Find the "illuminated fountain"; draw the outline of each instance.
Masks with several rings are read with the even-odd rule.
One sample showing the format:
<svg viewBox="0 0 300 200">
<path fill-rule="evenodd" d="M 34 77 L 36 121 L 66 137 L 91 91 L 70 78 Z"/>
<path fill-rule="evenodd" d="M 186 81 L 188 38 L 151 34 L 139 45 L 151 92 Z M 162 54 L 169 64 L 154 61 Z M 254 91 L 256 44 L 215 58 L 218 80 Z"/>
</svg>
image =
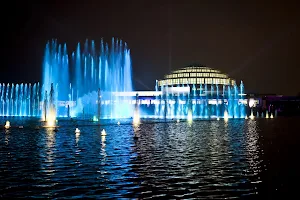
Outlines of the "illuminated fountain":
<svg viewBox="0 0 300 200">
<path fill-rule="evenodd" d="M 228 121 L 229 115 L 228 117 L 228 113 L 225 109 L 224 114 L 224 116 L 223 117 L 225 121 Z"/>
<path fill-rule="evenodd" d="M 255 100 L 252 98 L 250 99 L 249 100 L 249 106 L 251 110 L 250 119 L 254 119 L 253 108 L 255 104 Z"/>
<path fill-rule="evenodd" d="M 155 105 L 150 108 L 152 113 L 140 114 L 143 112 L 142 97 L 140 100 L 137 95 L 134 102 L 134 95 L 126 95 L 133 91 L 132 80 L 130 51 L 125 43 L 120 40 L 113 38 L 110 44 L 106 44 L 102 39 L 98 48 L 94 41 L 87 41 L 82 45 L 78 43 L 75 52 L 68 53 L 66 44 L 59 44 L 56 40 L 46 43 L 45 54 L 43 64 L 43 81 L 41 85 L 39 83 L 31 84 L 0 84 L 0 116 L 34 116 L 41 117 L 42 121 L 48 122 L 44 126 L 56 127 L 56 121 L 57 117 L 61 117 L 91 119 L 100 123 L 100 119 L 106 118 L 110 119 L 123 118 L 128 118 L 133 119 L 134 124 L 139 124 L 141 118 L 149 116 L 162 119 L 170 119 L 175 120 L 186 119 L 191 122 L 194 119 L 211 119 L 248 118 L 246 111 L 247 101 L 244 97 L 244 86 L 242 81 L 239 86 L 235 82 L 223 82 L 211 81 L 214 80 L 226 80 L 217 78 L 207 82 L 208 72 L 204 82 L 190 84 L 183 81 L 172 84 L 172 86 L 166 85 L 159 85 L 157 80 L 155 84 L 155 94 L 148 99 L 155 98 L 148 101 L 155 101 Z M 253 113 L 251 113 L 250 118 L 254 118 Z M 208 70 L 204 68 L 200 70 Z"/>
<path fill-rule="evenodd" d="M 39 83 L 29 84 L 25 83 L 17 84 L 11 83 L 13 84 L 1 84 L 0 82 L 0 116 L 31 116 L 35 117 L 40 116 L 40 99 L 41 101 L 40 92 L 40 87 Z"/>
<path fill-rule="evenodd" d="M 193 117 L 191 109 L 190 111 L 189 109 L 187 119 L 190 124 L 193 120 Z"/>
<path fill-rule="evenodd" d="M 267 109 L 266 114 L 266 118 L 269 118 L 269 114 Z"/>
<path fill-rule="evenodd" d="M 195 84 L 189 85 L 190 84 L 174 87 L 161 86 L 160 91 L 157 85 L 155 86 L 156 92 L 162 91 L 162 95 L 155 98 L 157 103 L 154 108 L 155 118 L 163 118 L 172 119 L 175 117 L 178 119 L 190 119 L 191 117 L 197 119 L 201 118 L 205 119 L 216 118 L 245 118 L 246 114 L 246 110 L 247 102 L 244 98 L 244 86 L 242 81 L 240 86 L 235 85 L 231 86 L 230 85 L 224 86 L 221 91 L 219 85 L 215 84 L 210 84 L 210 87 L 206 84 L 201 84 L 197 89 Z M 174 92 L 176 88 L 178 92 Z M 226 113 L 226 116 L 223 114 Z"/>
<path fill-rule="evenodd" d="M 250 119 L 254 119 L 254 116 L 252 108 L 251 111 Z"/>
<path fill-rule="evenodd" d="M 136 98 L 134 111 L 133 122 L 134 125 L 139 125 L 140 121 L 139 110 L 138 95 L 139 94 L 136 94 Z"/>
<path fill-rule="evenodd" d="M 49 99 L 48 101 L 47 91 L 45 91 L 44 101 L 43 108 L 44 106 L 43 113 L 43 121 L 46 122 L 45 126 L 43 127 L 56 127 L 56 109 L 55 100 L 54 102 L 55 95 L 53 85 L 52 83 L 51 86 L 49 95 Z"/>
<path fill-rule="evenodd" d="M 125 43 L 120 40 L 113 38 L 110 45 L 101 40 L 99 49 L 97 49 L 94 41 L 88 42 L 88 39 L 82 47 L 78 42 L 76 51 L 68 54 L 66 44 L 58 44 L 56 40 L 47 43 L 45 50 L 45 54 L 43 66 L 43 91 L 45 91 L 50 87 L 52 83 L 55 91 L 54 102 L 58 116 L 67 116 L 74 117 L 87 116 L 91 118 L 97 114 L 98 103 L 101 103 L 101 118 L 128 118 L 133 116 L 133 108 L 131 103 L 132 97 L 127 97 L 115 95 L 118 92 L 128 92 L 132 91 L 132 84 L 130 51 Z M 100 88 L 101 92 L 101 102 L 98 102 L 99 94 L 98 89 Z M 43 92 L 43 99 L 45 99 L 46 92 Z"/>
</svg>

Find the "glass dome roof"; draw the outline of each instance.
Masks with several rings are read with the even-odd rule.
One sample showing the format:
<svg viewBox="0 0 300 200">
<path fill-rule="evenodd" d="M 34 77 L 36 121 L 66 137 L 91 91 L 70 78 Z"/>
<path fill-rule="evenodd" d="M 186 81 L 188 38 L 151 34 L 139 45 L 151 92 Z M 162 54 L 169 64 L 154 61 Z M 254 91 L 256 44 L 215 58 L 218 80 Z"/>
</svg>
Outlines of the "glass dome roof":
<svg viewBox="0 0 300 200">
<path fill-rule="evenodd" d="M 164 79 L 158 81 L 158 85 L 161 86 L 175 86 L 185 84 L 196 84 L 194 85 L 206 84 L 213 85 L 211 84 L 224 85 L 233 85 L 235 84 L 235 80 L 231 79 L 227 74 L 225 74 L 218 70 L 204 66 L 200 65 L 191 65 L 186 67 L 176 70 L 171 73 L 164 76 Z"/>
</svg>

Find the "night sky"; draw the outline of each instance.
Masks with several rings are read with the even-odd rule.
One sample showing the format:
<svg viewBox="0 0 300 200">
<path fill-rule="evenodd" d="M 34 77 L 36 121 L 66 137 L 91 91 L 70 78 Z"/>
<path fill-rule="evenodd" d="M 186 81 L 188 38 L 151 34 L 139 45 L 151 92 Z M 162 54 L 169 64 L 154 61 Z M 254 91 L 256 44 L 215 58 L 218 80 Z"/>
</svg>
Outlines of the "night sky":
<svg viewBox="0 0 300 200">
<path fill-rule="evenodd" d="M 77 42 L 83 42 L 87 39 L 94 40 L 99 45 L 101 37 L 108 42 L 115 36 L 127 42 L 131 52 L 135 89 L 140 90 L 154 90 L 155 79 L 161 79 L 166 73 L 193 63 L 200 63 L 227 73 L 238 81 L 243 80 L 247 92 L 264 93 L 273 93 L 287 95 L 296 95 L 300 90 L 300 56 L 299 52 L 300 44 L 300 20 L 299 5 L 290 3 L 283 4 L 255 2 L 247 3 L 240 1 L 218 1 L 186 0 L 182 1 L 160 0 L 92 1 L 58 1 L 52 0 L 50 4 L 45 2 L 38 4 L 9 1 L 9 5 L 2 5 L 2 45 L 0 83 L 35 82 L 40 81 L 42 72 L 41 67 L 46 41 L 56 37 L 59 43 L 67 43 L 69 52 L 74 51 Z"/>
</svg>

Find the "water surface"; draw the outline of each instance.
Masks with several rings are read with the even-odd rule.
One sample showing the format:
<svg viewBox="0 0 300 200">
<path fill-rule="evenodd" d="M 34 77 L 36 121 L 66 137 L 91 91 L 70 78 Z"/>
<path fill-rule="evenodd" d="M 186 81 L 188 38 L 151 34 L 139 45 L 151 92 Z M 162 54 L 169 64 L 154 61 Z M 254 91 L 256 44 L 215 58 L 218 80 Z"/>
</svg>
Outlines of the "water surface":
<svg viewBox="0 0 300 200">
<path fill-rule="evenodd" d="M 24 126 L 24 129 L 13 128 L 9 130 L 1 130 L 0 139 L 0 198 L 36 197 L 57 199 L 70 198 L 146 198 L 150 197 L 183 199 L 190 198 L 222 198 L 241 197 L 245 198 L 272 197 L 280 195 L 291 195 L 295 191 L 299 178 L 298 165 L 299 149 L 299 118 L 277 118 L 273 119 L 241 120 L 235 119 L 227 121 L 195 121 L 191 124 L 186 122 L 152 123 L 145 122 L 136 127 L 122 121 L 121 125 L 113 124 L 99 126 L 79 126 L 81 133 L 75 134 L 75 126 L 71 123 L 67 126 L 61 126 L 58 132 L 45 129 L 36 130 L 30 126 Z M 106 130 L 107 136 L 101 136 L 102 129 Z M 2 118 L 0 123 L 4 124 L 6 119 Z M 32 122 L 21 122 L 26 125 Z M 136 134 L 138 139 L 134 138 Z"/>
</svg>

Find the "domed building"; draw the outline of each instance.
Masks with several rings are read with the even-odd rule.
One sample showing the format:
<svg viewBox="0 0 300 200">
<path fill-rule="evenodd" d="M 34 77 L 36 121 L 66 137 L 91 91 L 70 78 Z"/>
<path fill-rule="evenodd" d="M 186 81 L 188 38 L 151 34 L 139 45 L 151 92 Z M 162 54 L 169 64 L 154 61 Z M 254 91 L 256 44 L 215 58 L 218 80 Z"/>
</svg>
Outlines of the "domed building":
<svg viewBox="0 0 300 200">
<path fill-rule="evenodd" d="M 162 92 L 156 97 L 155 116 L 163 116 L 171 118 L 175 116 L 180 117 L 196 116 L 197 118 L 226 117 L 243 118 L 245 114 L 244 87 L 243 83 L 237 86 L 236 81 L 228 76 L 228 75 L 218 70 L 201 65 L 192 65 L 176 70 L 169 74 L 165 75 L 164 79 L 156 81 L 156 91 Z"/>
<path fill-rule="evenodd" d="M 160 87 L 164 87 L 188 85 L 191 86 L 191 85 L 195 85 L 197 89 L 198 89 L 200 85 L 218 85 L 233 86 L 237 83 L 236 82 L 235 80 L 230 78 L 227 74 L 225 74 L 218 70 L 201 65 L 192 65 L 176 70 L 171 73 L 164 76 L 164 79 L 158 81 L 158 86 Z"/>
</svg>

